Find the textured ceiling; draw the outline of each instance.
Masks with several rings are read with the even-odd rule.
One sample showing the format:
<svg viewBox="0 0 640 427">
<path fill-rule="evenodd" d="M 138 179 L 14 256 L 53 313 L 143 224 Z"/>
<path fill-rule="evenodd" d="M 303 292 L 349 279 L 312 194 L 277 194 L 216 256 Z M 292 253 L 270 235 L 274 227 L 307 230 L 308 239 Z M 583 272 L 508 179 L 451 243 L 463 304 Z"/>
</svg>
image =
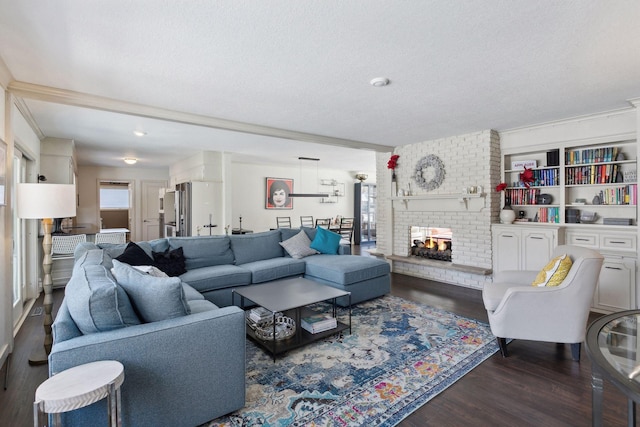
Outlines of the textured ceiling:
<svg viewBox="0 0 640 427">
<path fill-rule="evenodd" d="M 0 0 L 0 55 L 15 80 L 175 111 L 385 146 L 395 146 L 491 128 L 501 130 L 629 106 L 626 100 L 640 97 L 640 2 L 635 0 L 599 1 L 516 0 L 512 1 L 377 1 L 373 0 L 273 1 L 84 1 Z M 115 165 L 127 154 L 148 160 L 143 165 L 165 165 L 200 150 L 228 150 L 258 161 L 296 161 L 297 156 L 316 156 L 348 171 L 373 168 L 372 152 L 206 128 L 31 100 L 26 101 L 44 135 L 76 139 L 81 163 Z M 368 81 L 379 76 L 389 77 L 391 85 L 374 89 Z M 138 140 L 131 137 L 133 128 L 146 129 L 148 136 Z"/>
</svg>

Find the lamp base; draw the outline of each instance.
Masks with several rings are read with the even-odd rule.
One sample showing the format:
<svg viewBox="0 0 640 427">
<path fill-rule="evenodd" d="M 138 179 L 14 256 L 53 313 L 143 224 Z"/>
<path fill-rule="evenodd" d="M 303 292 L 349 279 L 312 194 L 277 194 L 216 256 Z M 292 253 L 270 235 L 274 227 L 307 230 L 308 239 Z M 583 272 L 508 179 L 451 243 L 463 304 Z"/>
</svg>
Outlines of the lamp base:
<svg viewBox="0 0 640 427">
<path fill-rule="evenodd" d="M 34 349 L 30 355 L 28 362 L 32 366 L 36 366 L 43 365 L 48 363 L 48 359 L 47 355 L 43 346 L 38 346 L 38 348 Z"/>
</svg>

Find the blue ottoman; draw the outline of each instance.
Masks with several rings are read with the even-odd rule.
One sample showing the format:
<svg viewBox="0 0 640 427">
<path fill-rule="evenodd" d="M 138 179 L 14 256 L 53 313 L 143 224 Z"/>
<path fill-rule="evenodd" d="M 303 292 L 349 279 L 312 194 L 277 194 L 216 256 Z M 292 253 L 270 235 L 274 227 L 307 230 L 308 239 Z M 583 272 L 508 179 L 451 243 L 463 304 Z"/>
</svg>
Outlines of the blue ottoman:
<svg viewBox="0 0 640 427">
<path fill-rule="evenodd" d="M 390 293 L 390 265 L 381 259 L 351 255 L 316 255 L 305 258 L 306 268 L 304 277 L 351 293 L 351 303 L 354 304 Z M 342 298 L 337 301 L 339 305 L 344 306 L 348 305 L 348 298 Z"/>
</svg>

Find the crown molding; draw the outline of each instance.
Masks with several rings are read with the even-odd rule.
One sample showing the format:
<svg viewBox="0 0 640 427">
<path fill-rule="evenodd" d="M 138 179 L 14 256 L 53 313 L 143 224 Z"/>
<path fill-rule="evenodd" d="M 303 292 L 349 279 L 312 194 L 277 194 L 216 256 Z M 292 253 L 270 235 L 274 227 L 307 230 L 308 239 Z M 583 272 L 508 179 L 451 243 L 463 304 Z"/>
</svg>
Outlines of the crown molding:
<svg viewBox="0 0 640 427">
<path fill-rule="evenodd" d="M 30 110 L 22 98 L 16 97 L 14 95 L 14 103 L 19 112 L 21 113 L 25 120 L 34 132 L 39 139 L 39 140 L 43 140 L 45 137 L 44 133 L 42 132 L 37 123 Z"/>
<path fill-rule="evenodd" d="M 640 98 L 632 98 L 627 100 L 632 106 L 636 107 L 640 107 Z"/>
<path fill-rule="evenodd" d="M 258 125 L 228 120 L 196 114 L 187 113 L 139 104 L 88 94 L 18 81 L 14 81 L 9 84 L 7 89 L 17 97 L 69 105 L 131 115 L 225 130 L 292 140 L 380 152 L 391 152 L 394 147 L 375 144 L 360 141 L 337 138 Z"/>
<path fill-rule="evenodd" d="M 13 79 L 12 73 L 10 71 L 3 59 L 0 56 L 0 86 L 7 88 L 10 83 Z"/>
</svg>

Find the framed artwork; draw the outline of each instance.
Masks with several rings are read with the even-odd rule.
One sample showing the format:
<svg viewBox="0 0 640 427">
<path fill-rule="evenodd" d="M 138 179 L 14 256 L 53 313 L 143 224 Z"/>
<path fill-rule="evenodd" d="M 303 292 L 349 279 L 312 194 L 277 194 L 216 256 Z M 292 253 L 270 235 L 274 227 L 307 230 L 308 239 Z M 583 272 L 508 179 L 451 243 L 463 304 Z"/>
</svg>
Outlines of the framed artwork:
<svg viewBox="0 0 640 427">
<path fill-rule="evenodd" d="M 0 206 L 6 206 L 6 164 L 7 158 L 6 160 L 7 147 L 3 140 L 0 138 Z"/>
<path fill-rule="evenodd" d="M 278 178 L 266 177 L 266 190 L 265 209 L 273 209 L 286 210 L 293 209 L 293 199 L 289 197 L 289 194 L 293 192 L 293 179 L 287 178 Z"/>
</svg>

